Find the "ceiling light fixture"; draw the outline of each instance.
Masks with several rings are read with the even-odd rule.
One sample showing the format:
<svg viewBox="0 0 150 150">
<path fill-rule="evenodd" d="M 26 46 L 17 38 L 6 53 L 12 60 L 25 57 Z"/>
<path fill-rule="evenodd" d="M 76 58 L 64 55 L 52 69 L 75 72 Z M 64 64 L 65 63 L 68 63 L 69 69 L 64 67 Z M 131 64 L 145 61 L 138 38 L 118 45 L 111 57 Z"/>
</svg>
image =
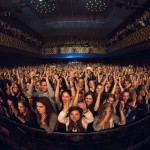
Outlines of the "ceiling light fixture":
<svg viewBox="0 0 150 150">
<path fill-rule="evenodd" d="M 91 12 L 96 13 L 105 11 L 107 7 L 106 2 L 104 2 L 101 0 L 89 0 L 88 2 L 87 0 L 86 7 L 89 12 Z"/>
<path fill-rule="evenodd" d="M 37 2 L 38 1 L 34 1 L 34 8 L 35 8 L 37 12 L 45 14 L 53 12 L 55 10 L 56 6 L 55 0 L 40 0 Z"/>
</svg>

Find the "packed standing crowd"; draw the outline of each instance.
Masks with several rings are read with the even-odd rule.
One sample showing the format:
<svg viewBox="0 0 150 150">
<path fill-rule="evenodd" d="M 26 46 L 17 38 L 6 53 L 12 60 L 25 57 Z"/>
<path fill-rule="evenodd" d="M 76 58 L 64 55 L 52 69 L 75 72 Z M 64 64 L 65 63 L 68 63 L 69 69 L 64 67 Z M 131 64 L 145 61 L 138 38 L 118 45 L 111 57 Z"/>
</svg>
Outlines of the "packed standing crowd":
<svg viewBox="0 0 150 150">
<path fill-rule="evenodd" d="M 65 132 L 86 132 L 99 131 L 105 129 L 116 127 L 131 123 L 143 117 L 149 113 L 150 105 L 150 77 L 149 66 L 138 66 L 128 65 L 124 66 L 98 63 L 96 64 L 84 64 L 80 65 L 58 64 L 49 64 L 37 66 L 28 66 L 11 68 L 6 68 L 0 69 L 0 115 L 7 117 L 11 120 L 26 125 L 26 126 L 35 128 L 42 129 L 49 133 L 54 131 Z"/>
</svg>

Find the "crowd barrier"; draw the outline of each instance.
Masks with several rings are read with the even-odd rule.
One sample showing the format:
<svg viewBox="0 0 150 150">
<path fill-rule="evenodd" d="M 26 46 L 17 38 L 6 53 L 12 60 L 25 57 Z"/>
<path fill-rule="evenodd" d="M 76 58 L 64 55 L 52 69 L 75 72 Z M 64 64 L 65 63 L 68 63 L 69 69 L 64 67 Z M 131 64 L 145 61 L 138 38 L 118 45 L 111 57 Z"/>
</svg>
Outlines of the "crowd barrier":
<svg viewBox="0 0 150 150">
<path fill-rule="evenodd" d="M 79 149 L 86 150 L 131 150 L 140 148 L 143 144 L 150 142 L 150 115 L 148 115 L 140 120 L 128 125 L 116 128 L 105 130 L 99 132 L 85 133 L 66 133 L 54 132 L 50 134 L 38 129 L 30 128 L 12 121 L 2 116 L 0 116 L 0 141 L 7 144 L 12 146 L 14 148 L 12 149 L 21 150 L 81 150 Z"/>
</svg>

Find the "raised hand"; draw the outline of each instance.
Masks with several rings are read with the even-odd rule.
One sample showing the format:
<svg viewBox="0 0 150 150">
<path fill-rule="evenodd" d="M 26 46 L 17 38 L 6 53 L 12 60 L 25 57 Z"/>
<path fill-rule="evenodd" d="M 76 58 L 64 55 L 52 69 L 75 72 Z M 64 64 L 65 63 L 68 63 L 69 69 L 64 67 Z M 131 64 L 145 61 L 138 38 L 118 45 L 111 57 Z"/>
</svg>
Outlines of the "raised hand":
<svg viewBox="0 0 150 150">
<path fill-rule="evenodd" d="M 54 78 L 56 81 L 59 81 L 58 75 L 56 74 L 55 73 Z"/>
<path fill-rule="evenodd" d="M 148 103 L 149 98 L 150 100 L 150 89 L 148 93 L 148 91 L 146 91 L 145 102 L 147 105 Z"/>
<path fill-rule="evenodd" d="M 73 80 L 75 71 L 73 70 L 74 71 L 70 71 L 70 79 Z"/>
<path fill-rule="evenodd" d="M 83 111 L 84 112 L 88 111 L 87 110 L 87 107 L 85 103 L 83 102 L 79 102 L 78 104 L 78 108 L 79 106 Z"/>
<path fill-rule="evenodd" d="M 13 105 L 11 107 L 12 111 L 15 115 L 17 118 L 19 113 L 18 111 L 19 110 L 15 109 Z"/>
<path fill-rule="evenodd" d="M 122 111 L 123 112 L 125 104 L 124 105 L 124 101 L 120 101 L 120 108 L 119 106 L 120 113 Z"/>
<path fill-rule="evenodd" d="M 66 102 L 64 105 L 63 110 L 64 112 L 68 112 L 68 111 L 72 106 L 72 102 Z"/>
</svg>

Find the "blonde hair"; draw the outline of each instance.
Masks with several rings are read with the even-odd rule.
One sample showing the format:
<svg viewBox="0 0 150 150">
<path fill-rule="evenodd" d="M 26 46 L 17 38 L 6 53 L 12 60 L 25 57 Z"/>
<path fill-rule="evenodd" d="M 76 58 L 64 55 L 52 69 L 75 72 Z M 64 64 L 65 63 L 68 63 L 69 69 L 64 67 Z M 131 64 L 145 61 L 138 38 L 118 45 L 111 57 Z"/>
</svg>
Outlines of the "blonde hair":
<svg viewBox="0 0 150 150">
<path fill-rule="evenodd" d="M 114 108 L 112 104 L 108 103 L 103 103 L 105 104 L 102 104 L 99 110 L 98 115 L 101 119 L 101 116 L 104 110 L 109 107 L 111 108 L 111 115 L 114 114 Z"/>
</svg>

